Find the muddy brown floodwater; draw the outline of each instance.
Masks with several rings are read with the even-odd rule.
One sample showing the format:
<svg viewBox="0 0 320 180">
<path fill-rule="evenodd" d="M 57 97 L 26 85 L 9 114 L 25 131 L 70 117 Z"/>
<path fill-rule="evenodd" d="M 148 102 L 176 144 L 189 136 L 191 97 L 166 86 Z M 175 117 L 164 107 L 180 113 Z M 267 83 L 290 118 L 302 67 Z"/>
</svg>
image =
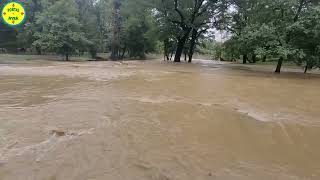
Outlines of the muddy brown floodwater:
<svg viewBox="0 0 320 180">
<path fill-rule="evenodd" d="M 27 64 L 1 64 L 0 69 L 0 180 L 176 180 L 204 180 L 208 179 L 231 180 L 268 180 L 272 179 L 285 180 L 320 180 L 320 78 L 316 75 L 306 75 L 294 73 L 286 73 L 278 75 L 262 71 L 254 71 L 247 67 L 239 67 L 234 65 L 199 62 L 195 64 L 177 64 L 151 61 L 121 63 L 103 62 L 81 63 L 61 63 L 55 62 L 44 64 L 39 62 Z"/>
</svg>

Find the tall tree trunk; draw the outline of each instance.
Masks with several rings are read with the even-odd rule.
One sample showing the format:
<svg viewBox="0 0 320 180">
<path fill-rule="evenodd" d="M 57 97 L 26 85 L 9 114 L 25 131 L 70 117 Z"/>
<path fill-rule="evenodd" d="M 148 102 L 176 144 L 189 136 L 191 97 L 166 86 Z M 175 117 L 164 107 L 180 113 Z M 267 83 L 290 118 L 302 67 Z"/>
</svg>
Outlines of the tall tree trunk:
<svg viewBox="0 0 320 180">
<path fill-rule="evenodd" d="M 193 29 L 192 32 L 190 44 L 189 51 L 189 61 L 187 62 L 191 63 L 193 58 L 194 51 L 196 46 L 196 42 L 198 35 L 198 29 Z"/>
<path fill-rule="evenodd" d="M 186 42 L 189 36 L 191 30 L 189 29 L 187 30 L 186 30 L 182 38 L 179 38 L 178 40 L 176 52 L 174 60 L 174 62 L 181 62 L 181 58 L 184 48 Z"/>
<path fill-rule="evenodd" d="M 277 67 L 275 73 L 281 73 L 281 70 L 284 58 L 282 57 L 280 57 L 278 61 Z"/>
<path fill-rule="evenodd" d="M 120 49 L 120 38 L 121 22 L 120 11 L 120 7 L 121 5 L 120 0 L 114 0 L 114 12 L 113 16 L 114 20 L 113 25 L 113 39 L 112 46 L 111 59 L 113 60 L 117 60 L 119 59 Z"/>
<path fill-rule="evenodd" d="M 312 67 L 310 63 L 309 64 L 309 60 L 308 62 L 307 60 L 304 72 L 306 74 L 309 69 L 312 69 Z"/>
<path fill-rule="evenodd" d="M 252 63 L 256 63 L 256 55 L 254 53 L 252 56 Z"/>
<path fill-rule="evenodd" d="M 187 53 L 188 52 L 184 51 L 184 61 L 187 61 Z"/>
<path fill-rule="evenodd" d="M 190 45 L 189 54 L 189 58 L 188 62 L 191 63 L 193 59 L 193 57 L 195 46 L 195 42 L 193 42 L 191 41 Z"/>
<path fill-rule="evenodd" d="M 304 73 L 306 74 L 308 70 L 308 65 L 306 65 L 305 68 Z"/>
<path fill-rule="evenodd" d="M 170 56 L 170 60 L 171 62 L 174 52 L 175 51 L 172 51 Z"/>
<path fill-rule="evenodd" d="M 66 61 L 69 61 L 69 53 L 67 53 L 65 54 L 66 58 Z"/>
<path fill-rule="evenodd" d="M 262 62 L 266 62 L 267 56 L 265 55 L 264 54 Z"/>
<path fill-rule="evenodd" d="M 127 48 L 127 46 L 125 45 L 122 52 L 121 59 L 125 59 L 124 58 Z"/>
<path fill-rule="evenodd" d="M 247 54 L 244 54 L 243 57 L 243 64 L 246 64 L 248 59 L 248 58 Z"/>
<path fill-rule="evenodd" d="M 169 48 L 169 40 L 167 39 L 165 39 L 163 43 L 164 43 L 164 62 L 165 60 L 169 61 L 169 55 L 170 57 Z"/>
</svg>

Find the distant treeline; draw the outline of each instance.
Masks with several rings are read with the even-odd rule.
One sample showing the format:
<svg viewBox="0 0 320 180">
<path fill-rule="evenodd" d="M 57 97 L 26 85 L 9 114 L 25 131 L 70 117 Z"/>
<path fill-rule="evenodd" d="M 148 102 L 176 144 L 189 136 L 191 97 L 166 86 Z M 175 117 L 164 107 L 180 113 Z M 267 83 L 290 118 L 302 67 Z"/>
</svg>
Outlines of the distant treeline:
<svg viewBox="0 0 320 180">
<path fill-rule="evenodd" d="M 9 52 L 25 51 L 40 54 L 49 52 L 63 54 L 68 61 L 70 55 L 89 52 L 93 58 L 99 58 L 96 53 L 105 52 L 111 52 L 111 59 L 116 60 L 128 57 L 135 58 L 144 58 L 147 53 L 163 53 L 165 60 L 173 60 L 178 63 L 183 58 L 191 62 L 195 52 L 210 54 L 215 59 L 228 60 L 233 61 L 237 59 L 242 59 L 243 63 L 254 63 L 260 60 L 265 62 L 268 57 L 277 58 L 278 62 L 276 72 L 280 72 L 284 61 L 293 61 L 307 70 L 320 67 L 320 9 L 319 0 L 30 0 L 24 2 L 27 12 L 27 20 L 24 25 L 16 29 L 5 27 L 1 22 L 0 39 L 0 48 L 5 49 Z M 214 36 L 217 31 L 230 33 L 225 42 L 216 42 Z M 2 5 L 8 1 L 1 1 Z"/>
</svg>

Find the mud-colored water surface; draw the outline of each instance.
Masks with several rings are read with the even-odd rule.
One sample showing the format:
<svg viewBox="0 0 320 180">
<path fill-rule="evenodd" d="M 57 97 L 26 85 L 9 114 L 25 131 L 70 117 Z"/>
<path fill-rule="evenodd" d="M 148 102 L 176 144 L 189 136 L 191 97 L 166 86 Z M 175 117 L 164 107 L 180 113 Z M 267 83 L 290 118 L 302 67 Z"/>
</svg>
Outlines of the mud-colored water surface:
<svg viewBox="0 0 320 180">
<path fill-rule="evenodd" d="M 54 62 L 46 64 L 0 64 L 0 180 L 144 180 L 204 180 L 209 179 L 234 180 L 268 180 L 272 179 L 287 180 L 320 180 L 320 78 L 316 75 L 306 75 L 295 73 L 286 73 L 278 75 L 262 71 L 254 71 L 249 68 L 239 67 L 233 65 L 201 62 L 194 64 L 176 64 L 157 61 L 120 63 L 104 62 L 80 63 L 62 63 Z"/>
</svg>

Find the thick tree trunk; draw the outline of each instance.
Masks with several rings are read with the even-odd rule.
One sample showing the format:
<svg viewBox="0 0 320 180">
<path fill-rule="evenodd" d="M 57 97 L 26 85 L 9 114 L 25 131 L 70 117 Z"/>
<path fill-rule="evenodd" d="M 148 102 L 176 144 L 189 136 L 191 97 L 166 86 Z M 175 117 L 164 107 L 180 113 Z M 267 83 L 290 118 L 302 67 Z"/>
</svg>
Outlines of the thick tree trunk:
<svg viewBox="0 0 320 180">
<path fill-rule="evenodd" d="M 256 61 L 256 55 L 254 53 L 252 56 L 252 63 L 256 63 L 257 59 Z"/>
<path fill-rule="evenodd" d="M 304 72 L 306 74 L 308 70 L 312 68 L 312 67 L 309 62 L 308 60 L 306 63 L 306 64 Z"/>
<path fill-rule="evenodd" d="M 170 56 L 170 60 L 171 62 L 174 52 L 175 51 L 172 51 Z"/>
<path fill-rule="evenodd" d="M 281 70 L 284 58 L 282 57 L 280 57 L 278 61 L 277 67 L 275 73 L 281 73 Z"/>
<path fill-rule="evenodd" d="M 194 50 L 195 46 L 195 42 L 191 42 L 190 45 L 189 54 L 189 58 L 188 62 L 191 63 L 193 59 Z"/>
<path fill-rule="evenodd" d="M 181 62 L 181 58 L 184 48 L 186 42 L 189 36 L 191 30 L 189 29 L 187 30 L 186 30 L 182 38 L 179 38 L 178 40 L 176 52 L 174 60 L 174 62 Z"/>
<path fill-rule="evenodd" d="M 193 52 L 192 52 L 190 53 L 189 54 L 189 58 L 188 63 L 191 63 L 193 59 Z"/>
<path fill-rule="evenodd" d="M 180 61 L 184 46 L 185 43 L 183 41 L 179 40 L 178 43 L 176 53 L 174 58 L 174 62 L 180 62 Z"/>
<path fill-rule="evenodd" d="M 243 54 L 243 64 L 246 64 L 248 59 L 248 57 L 246 53 L 244 56 Z"/>
<path fill-rule="evenodd" d="M 184 55 L 184 61 L 187 61 L 187 52 L 185 50 Z"/>
<path fill-rule="evenodd" d="M 67 52 L 65 56 L 66 56 L 66 61 L 69 61 L 69 54 Z"/>
<path fill-rule="evenodd" d="M 164 62 L 165 60 L 169 61 L 169 55 L 170 57 L 169 48 L 169 40 L 167 39 L 165 39 L 163 43 L 164 43 Z"/>
<path fill-rule="evenodd" d="M 306 65 L 305 68 L 304 73 L 306 74 L 308 70 L 308 65 Z"/>
<path fill-rule="evenodd" d="M 125 59 L 124 58 L 127 48 L 127 46 L 125 45 L 122 52 L 121 59 Z"/>
<path fill-rule="evenodd" d="M 191 63 L 193 58 L 194 51 L 196 46 L 196 42 L 198 35 L 198 29 L 193 29 L 192 32 L 189 50 L 189 61 L 187 62 Z"/>
<path fill-rule="evenodd" d="M 120 57 L 120 34 L 121 26 L 120 7 L 121 5 L 120 0 L 114 0 L 114 13 L 113 36 L 112 48 L 111 59 L 114 60 L 118 60 Z"/>
<path fill-rule="evenodd" d="M 170 59 L 170 54 L 164 54 L 164 61 L 169 61 Z"/>
<path fill-rule="evenodd" d="M 267 56 L 265 55 L 264 54 L 262 62 L 266 62 Z"/>
</svg>

